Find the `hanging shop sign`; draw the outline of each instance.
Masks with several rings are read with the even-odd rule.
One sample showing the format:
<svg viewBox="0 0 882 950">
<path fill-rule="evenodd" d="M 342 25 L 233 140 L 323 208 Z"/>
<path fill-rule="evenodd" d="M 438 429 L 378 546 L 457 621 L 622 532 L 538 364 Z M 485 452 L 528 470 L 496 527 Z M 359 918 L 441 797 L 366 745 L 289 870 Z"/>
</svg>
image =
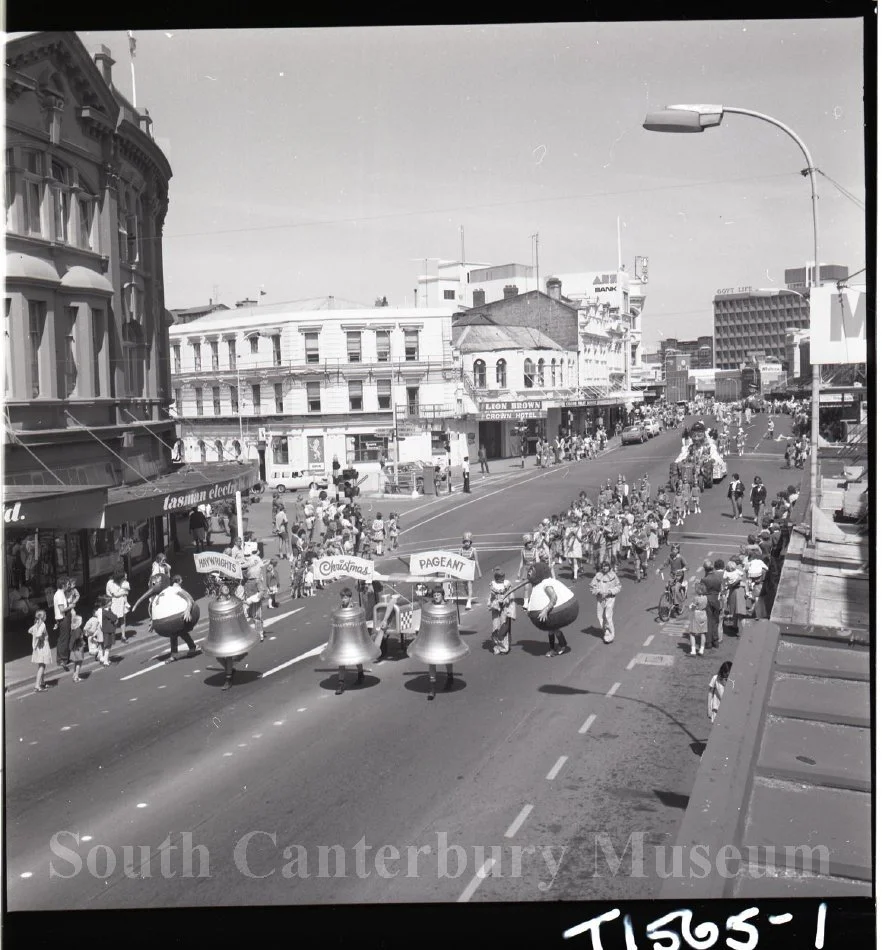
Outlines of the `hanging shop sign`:
<svg viewBox="0 0 882 950">
<path fill-rule="evenodd" d="M 445 574 L 461 580 L 474 580 L 475 570 L 475 562 L 451 552 L 439 551 L 431 551 L 411 555 L 410 562 L 410 574 L 420 576 L 427 576 L 435 574 Z"/>
<path fill-rule="evenodd" d="M 29 492 L 26 486 L 5 486 L 4 495 L 7 500 L 4 504 L 3 520 L 7 528 L 20 527 L 28 528 L 37 527 L 49 528 L 54 527 L 97 528 L 101 525 L 107 494 L 107 488 L 65 489 L 56 492 L 49 487 L 41 488 L 39 492 Z M 24 496 L 16 499 L 16 495 Z"/>
<path fill-rule="evenodd" d="M 825 285 L 820 287 L 812 287 L 810 294 L 810 363 L 815 364 L 846 364 L 865 363 L 867 359 L 866 316 L 866 288 L 840 288 L 835 285 Z"/>
<path fill-rule="evenodd" d="M 480 409 L 484 412 L 524 412 L 533 411 L 537 412 L 542 410 L 543 404 L 541 400 L 521 400 L 517 401 L 482 401 Z"/>
</svg>

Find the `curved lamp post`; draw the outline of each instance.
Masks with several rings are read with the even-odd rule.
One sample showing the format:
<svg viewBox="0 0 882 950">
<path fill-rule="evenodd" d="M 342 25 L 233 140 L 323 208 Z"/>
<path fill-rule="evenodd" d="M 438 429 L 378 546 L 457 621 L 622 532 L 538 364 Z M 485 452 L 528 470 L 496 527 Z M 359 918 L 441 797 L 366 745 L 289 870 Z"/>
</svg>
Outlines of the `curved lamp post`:
<svg viewBox="0 0 882 950">
<path fill-rule="evenodd" d="M 805 144 L 795 132 L 777 119 L 756 111 L 735 107 L 711 104 L 668 105 L 665 109 L 647 115 L 642 126 L 649 131 L 675 133 L 695 133 L 721 125 L 725 113 L 745 115 L 767 122 L 785 132 L 799 146 L 808 166 L 801 173 L 810 177 L 811 189 L 813 231 L 813 286 L 820 286 L 819 240 L 818 235 L 816 171 L 809 151 Z M 810 492 L 812 505 L 820 503 L 820 482 L 819 475 L 820 463 L 818 455 L 820 396 L 820 367 L 815 363 L 812 367 L 811 437 L 813 456 L 810 471 Z M 812 530 L 815 524 L 812 517 Z"/>
</svg>

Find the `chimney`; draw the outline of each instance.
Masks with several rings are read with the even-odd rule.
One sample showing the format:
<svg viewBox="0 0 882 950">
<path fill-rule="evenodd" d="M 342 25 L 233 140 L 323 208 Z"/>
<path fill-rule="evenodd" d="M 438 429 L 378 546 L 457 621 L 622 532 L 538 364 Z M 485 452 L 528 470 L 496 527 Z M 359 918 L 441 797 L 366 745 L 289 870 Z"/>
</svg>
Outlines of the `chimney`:
<svg viewBox="0 0 882 950">
<path fill-rule="evenodd" d="M 555 277 L 550 277 L 546 283 L 547 295 L 556 300 L 561 300 L 561 295 L 562 284 L 561 280 Z"/>
<path fill-rule="evenodd" d="M 482 307 L 485 305 L 485 290 L 473 290 L 473 308 Z"/>
<path fill-rule="evenodd" d="M 101 45 L 99 53 L 95 54 L 94 59 L 96 64 L 101 71 L 104 80 L 108 86 L 112 86 L 112 68 L 115 63 L 111 56 L 109 47 Z"/>
<path fill-rule="evenodd" d="M 519 288 L 515 285 L 505 285 L 503 289 L 503 298 L 506 299 L 520 295 L 519 294 Z"/>
</svg>

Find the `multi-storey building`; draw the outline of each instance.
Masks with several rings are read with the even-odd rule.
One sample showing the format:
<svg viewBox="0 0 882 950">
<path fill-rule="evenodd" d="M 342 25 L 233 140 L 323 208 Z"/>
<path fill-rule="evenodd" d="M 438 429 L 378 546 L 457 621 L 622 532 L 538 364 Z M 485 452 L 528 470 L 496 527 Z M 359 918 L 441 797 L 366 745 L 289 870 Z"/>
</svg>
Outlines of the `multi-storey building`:
<svg viewBox="0 0 882 950">
<path fill-rule="evenodd" d="M 450 440 L 453 457 L 468 450 L 460 381 L 451 348 L 452 308 L 391 308 L 329 309 L 329 297 L 311 305 L 282 303 L 216 312 L 170 329 L 174 402 L 178 421 L 181 455 L 184 460 L 258 459 L 261 475 L 271 482 L 274 469 L 330 473 L 334 455 L 343 467 L 353 466 L 369 476 L 378 476 L 381 460 L 408 462 L 446 457 L 445 445 Z"/>
<path fill-rule="evenodd" d="M 806 281 L 811 284 L 811 267 L 785 270 L 786 289 L 755 289 L 751 287 L 725 288 L 718 291 L 713 300 L 714 314 L 714 360 L 717 369 L 737 369 L 756 360 L 774 359 L 780 361 L 788 371 L 792 372 L 792 367 L 788 365 L 787 331 L 809 328 L 809 304 Z M 841 265 L 820 265 L 820 279 L 822 284 L 845 279 L 848 275 L 848 268 Z"/>
<path fill-rule="evenodd" d="M 661 362 L 667 366 L 678 356 L 688 356 L 690 367 L 696 369 L 710 369 L 714 368 L 713 357 L 713 335 L 700 336 L 695 340 L 682 341 L 675 338 L 667 338 L 659 343 Z"/>
<path fill-rule="evenodd" d="M 93 59 L 75 33 L 49 31 L 16 38 L 6 44 L 6 335 L 5 360 L 6 442 L 4 450 L 5 585 L 4 610 L 13 599 L 24 622 L 62 575 L 72 576 L 84 594 L 99 588 L 120 559 L 133 579 L 174 539 L 177 523 L 168 502 L 195 479 L 199 485 L 234 491 L 242 469 L 221 472 L 214 483 L 208 475 L 181 476 L 173 471 L 170 451 L 175 425 L 166 412 L 170 396 L 167 327 L 163 288 L 162 231 L 167 209 L 170 166 L 151 134 L 149 117 L 138 113 L 113 84 L 111 52 L 103 46 Z"/>
</svg>

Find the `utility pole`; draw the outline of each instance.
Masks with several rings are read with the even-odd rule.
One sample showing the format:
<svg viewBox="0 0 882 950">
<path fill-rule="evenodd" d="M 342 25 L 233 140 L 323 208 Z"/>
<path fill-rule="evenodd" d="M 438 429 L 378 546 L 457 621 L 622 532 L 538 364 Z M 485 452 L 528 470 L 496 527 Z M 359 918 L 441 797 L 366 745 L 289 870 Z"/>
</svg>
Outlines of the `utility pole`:
<svg viewBox="0 0 882 950">
<path fill-rule="evenodd" d="M 136 110 L 136 95 L 135 72 L 134 57 L 135 59 L 136 40 L 133 31 L 129 30 L 127 33 L 129 41 L 132 83 L 132 105 Z"/>
</svg>

